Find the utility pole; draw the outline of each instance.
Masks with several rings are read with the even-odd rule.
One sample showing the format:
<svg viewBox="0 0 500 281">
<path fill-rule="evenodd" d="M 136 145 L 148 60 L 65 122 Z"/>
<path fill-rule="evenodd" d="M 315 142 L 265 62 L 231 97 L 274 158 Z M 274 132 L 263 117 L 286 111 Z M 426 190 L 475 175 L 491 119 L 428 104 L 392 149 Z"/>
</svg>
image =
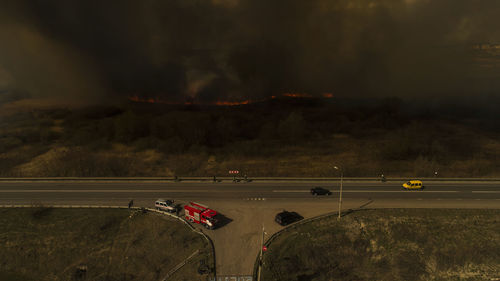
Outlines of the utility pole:
<svg viewBox="0 0 500 281">
<path fill-rule="evenodd" d="M 341 175 L 340 182 L 339 201 L 338 206 L 338 220 L 342 219 L 341 218 L 341 212 L 342 198 L 343 180 L 343 170 L 340 166 L 340 169 L 338 166 L 334 166 L 335 169 L 340 171 Z"/>
</svg>

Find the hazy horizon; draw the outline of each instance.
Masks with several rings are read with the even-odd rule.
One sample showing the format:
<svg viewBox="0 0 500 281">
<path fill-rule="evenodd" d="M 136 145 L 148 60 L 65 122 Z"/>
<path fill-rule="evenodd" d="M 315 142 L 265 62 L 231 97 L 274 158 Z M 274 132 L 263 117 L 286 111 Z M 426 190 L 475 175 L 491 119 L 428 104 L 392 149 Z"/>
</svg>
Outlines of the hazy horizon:
<svg viewBox="0 0 500 281">
<path fill-rule="evenodd" d="M 500 3 L 493 1 L 358 0 L 354 1 L 301 0 L 287 1 L 223 0 L 201 1 L 119 1 L 93 2 L 55 0 L 51 1 L 3 1 L 0 13 L 0 99 L 50 98 L 102 103 L 132 96 L 175 101 L 195 100 L 199 102 L 257 100 L 287 93 L 303 93 L 313 96 L 331 95 L 344 98 L 398 97 L 407 100 L 418 99 L 474 101 L 477 95 L 486 102 L 499 96 L 500 52 L 500 19 L 496 16 L 500 10 Z"/>
</svg>

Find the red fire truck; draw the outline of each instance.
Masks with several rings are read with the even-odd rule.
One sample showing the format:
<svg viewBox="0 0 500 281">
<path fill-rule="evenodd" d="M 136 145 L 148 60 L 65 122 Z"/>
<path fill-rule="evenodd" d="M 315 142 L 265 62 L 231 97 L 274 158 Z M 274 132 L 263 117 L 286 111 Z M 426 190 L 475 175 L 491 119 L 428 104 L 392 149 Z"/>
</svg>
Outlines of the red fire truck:
<svg viewBox="0 0 500 281">
<path fill-rule="evenodd" d="M 204 226 L 208 229 L 213 229 L 217 221 L 214 216 L 218 215 L 216 211 L 208 208 L 208 207 L 198 203 L 190 202 L 189 204 L 184 206 L 185 215 L 185 219 L 192 223 L 196 223 L 200 224 Z"/>
</svg>

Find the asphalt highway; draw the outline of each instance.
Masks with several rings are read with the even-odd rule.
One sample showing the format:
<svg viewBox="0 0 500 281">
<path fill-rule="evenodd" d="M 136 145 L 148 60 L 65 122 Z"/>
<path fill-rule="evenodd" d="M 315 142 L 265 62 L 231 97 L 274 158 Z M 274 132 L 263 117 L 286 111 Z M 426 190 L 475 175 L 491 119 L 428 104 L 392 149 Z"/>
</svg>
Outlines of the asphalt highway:
<svg viewBox="0 0 500 281">
<path fill-rule="evenodd" d="M 229 182 L 148 182 L 126 181 L 97 181 L 93 182 L 79 181 L 45 181 L 41 182 L 23 181 L 1 181 L 0 186 L 0 204 L 29 204 L 35 202 L 40 202 L 54 204 L 69 204 L 76 201 L 80 203 L 95 204 L 121 204 L 125 201 L 133 199 L 139 202 L 144 202 L 145 206 L 150 206 L 147 202 L 153 203 L 156 198 L 169 198 L 185 200 L 224 199 L 261 200 L 272 199 L 301 198 L 305 199 L 314 197 L 309 192 L 311 187 L 319 186 L 329 189 L 332 193 L 331 198 L 338 198 L 340 183 L 308 182 L 241 182 L 237 183 Z M 500 200 L 500 182 L 423 182 L 426 188 L 421 191 L 406 191 L 401 188 L 401 182 L 359 182 L 343 182 L 343 198 L 370 199 L 426 199 L 444 200 L 448 199 L 467 200 L 479 200 L 483 199 L 494 200 Z"/>
<path fill-rule="evenodd" d="M 126 206 L 130 200 L 134 199 L 134 206 L 153 207 L 157 198 L 173 199 L 182 204 L 192 200 L 209 206 L 226 217 L 226 223 L 218 229 L 206 232 L 214 242 L 216 254 L 217 272 L 218 276 L 247 276 L 252 274 L 254 262 L 259 251 L 263 225 L 269 235 L 283 228 L 274 222 L 274 216 L 283 210 L 296 211 L 305 218 L 309 218 L 328 213 L 334 213 L 338 211 L 339 182 L 305 182 L 291 181 L 287 182 L 263 181 L 234 183 L 230 181 L 217 183 L 209 182 L 95 181 L 4 181 L 0 182 L 0 205 L 85 205 L 108 206 Z M 456 182 L 424 181 L 426 188 L 422 191 L 405 191 L 401 189 L 402 182 L 388 182 L 346 181 L 343 185 L 342 210 L 374 208 L 487 208 L 500 209 L 500 182 Z M 331 190 L 332 196 L 314 196 L 308 191 L 317 185 Z"/>
</svg>

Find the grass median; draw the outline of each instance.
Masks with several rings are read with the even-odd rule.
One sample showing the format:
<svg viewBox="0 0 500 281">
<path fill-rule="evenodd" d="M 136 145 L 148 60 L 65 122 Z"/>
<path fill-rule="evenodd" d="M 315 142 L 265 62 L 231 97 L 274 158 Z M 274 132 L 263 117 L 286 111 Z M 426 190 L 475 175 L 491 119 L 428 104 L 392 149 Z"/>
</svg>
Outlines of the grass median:
<svg viewBox="0 0 500 281">
<path fill-rule="evenodd" d="M 272 242 L 264 256 L 263 280 L 309 281 L 330 280 L 495 280 L 500 277 L 500 210 L 407 209 L 383 209 L 379 210 L 367 210 L 351 213 L 338 221 L 336 217 L 325 218 L 290 228 Z"/>
<path fill-rule="evenodd" d="M 171 270 L 197 250 L 201 251 L 171 277 L 177 280 L 207 280 L 207 275 L 198 275 L 200 263 L 213 265 L 211 249 L 206 240 L 178 221 L 157 214 L 115 209 L 62 209 L 39 207 L 35 208 L 11 209 L 0 209 L 0 280 L 41 280 L 104 280 L 108 281 L 119 280 L 161 280 Z"/>
</svg>

